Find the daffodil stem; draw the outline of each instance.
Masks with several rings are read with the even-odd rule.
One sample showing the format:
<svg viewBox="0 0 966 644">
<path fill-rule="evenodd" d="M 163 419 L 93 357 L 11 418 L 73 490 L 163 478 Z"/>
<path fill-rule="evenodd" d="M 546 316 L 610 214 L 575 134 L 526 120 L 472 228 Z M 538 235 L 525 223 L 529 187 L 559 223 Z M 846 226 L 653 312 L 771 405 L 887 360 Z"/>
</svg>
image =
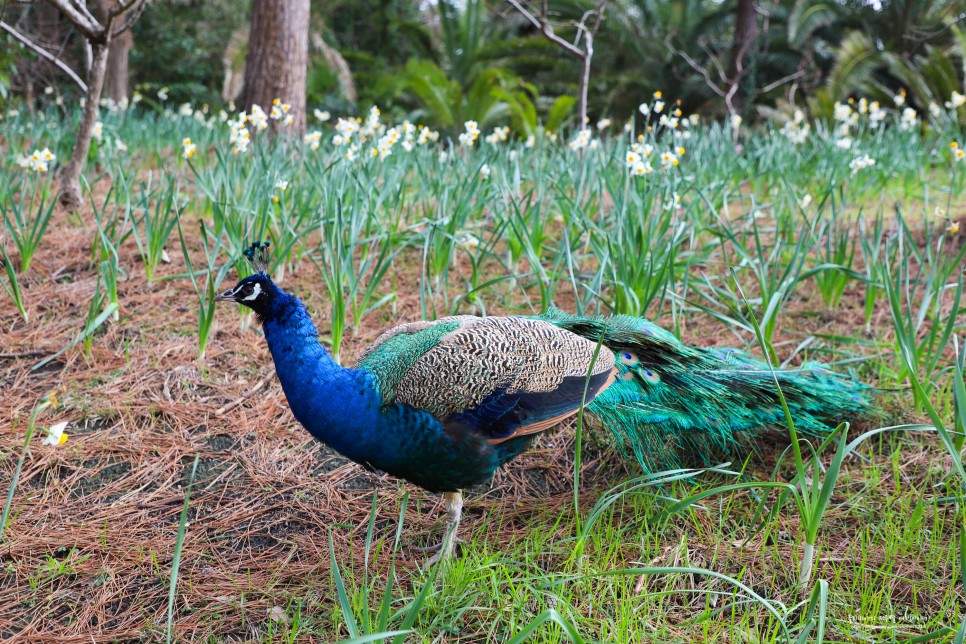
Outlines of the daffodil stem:
<svg viewBox="0 0 966 644">
<path fill-rule="evenodd" d="M 804 546 L 802 562 L 800 571 L 799 584 L 801 588 L 807 588 L 811 575 L 813 566 L 814 558 L 815 545 L 806 541 Z"/>
<path fill-rule="evenodd" d="M 49 400 L 45 399 L 35 407 L 30 417 L 26 434 L 20 457 L 12 477 L 5 504 L 0 519 L 0 542 L 2 542 L 3 535 L 5 530 L 19 478 L 36 425 L 36 421 L 37 417 L 42 410 L 50 406 Z"/>
</svg>

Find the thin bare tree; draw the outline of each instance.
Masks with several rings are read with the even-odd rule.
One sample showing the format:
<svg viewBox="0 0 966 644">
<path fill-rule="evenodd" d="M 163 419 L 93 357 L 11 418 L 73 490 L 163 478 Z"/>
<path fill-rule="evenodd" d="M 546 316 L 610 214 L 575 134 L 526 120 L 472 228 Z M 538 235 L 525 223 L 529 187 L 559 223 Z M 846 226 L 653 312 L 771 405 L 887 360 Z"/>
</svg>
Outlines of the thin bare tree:
<svg viewBox="0 0 966 644">
<path fill-rule="evenodd" d="M 60 11 L 87 40 L 90 56 L 85 103 L 74 146 L 69 160 L 61 175 L 60 202 L 70 210 L 76 210 L 82 202 L 80 175 L 89 150 L 93 132 L 99 113 L 99 106 L 107 68 L 109 51 L 113 39 L 128 30 L 144 8 L 146 0 L 114 0 L 106 10 L 102 20 L 98 20 L 83 3 L 70 0 L 47 0 Z"/>
<path fill-rule="evenodd" d="M 757 0 L 737 0 L 735 15 L 735 33 L 727 73 L 728 95 L 732 97 L 735 109 L 740 112 L 744 107 L 745 99 L 749 98 L 741 92 L 739 86 L 747 71 L 745 63 L 746 57 L 753 47 L 758 36 L 758 17 Z"/>
<path fill-rule="evenodd" d="M 533 25 L 549 40 L 580 61 L 580 76 L 578 89 L 579 95 L 578 100 L 579 128 L 585 127 L 588 121 L 587 114 L 587 98 L 594 47 L 593 41 L 602 21 L 607 0 L 600 0 L 596 8 L 585 12 L 580 21 L 573 23 L 577 31 L 575 39 L 571 42 L 557 35 L 550 20 L 547 0 L 540 1 L 540 7 L 536 14 L 532 12 L 518 0 L 506 0 L 510 5 Z"/>
</svg>

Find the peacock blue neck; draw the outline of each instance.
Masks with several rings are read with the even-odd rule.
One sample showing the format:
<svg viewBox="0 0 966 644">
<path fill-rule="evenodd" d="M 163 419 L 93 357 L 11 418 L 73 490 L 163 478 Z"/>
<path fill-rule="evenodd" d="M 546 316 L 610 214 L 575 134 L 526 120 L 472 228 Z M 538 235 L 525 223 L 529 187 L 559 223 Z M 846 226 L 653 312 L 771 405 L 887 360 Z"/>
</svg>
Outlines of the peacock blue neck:
<svg viewBox="0 0 966 644">
<path fill-rule="evenodd" d="M 351 459 L 361 463 L 381 461 L 388 456 L 384 442 L 377 439 L 380 420 L 381 397 L 371 378 L 363 371 L 344 368 L 334 361 L 326 349 L 319 343 L 317 330 L 301 300 L 276 288 L 277 292 L 271 311 L 263 319 L 264 333 L 275 364 L 276 370 L 294 416 L 313 436 Z"/>
</svg>

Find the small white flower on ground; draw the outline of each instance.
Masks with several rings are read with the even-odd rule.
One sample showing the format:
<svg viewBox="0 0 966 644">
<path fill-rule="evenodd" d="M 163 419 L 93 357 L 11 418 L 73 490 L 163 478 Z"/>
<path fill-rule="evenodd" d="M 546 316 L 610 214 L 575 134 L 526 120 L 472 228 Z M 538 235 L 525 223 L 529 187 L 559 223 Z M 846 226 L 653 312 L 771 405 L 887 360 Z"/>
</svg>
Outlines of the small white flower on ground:
<svg viewBox="0 0 966 644">
<path fill-rule="evenodd" d="M 181 116 L 188 117 L 192 116 L 194 112 L 190 103 L 183 103 L 179 108 L 179 113 Z"/>
<path fill-rule="evenodd" d="M 941 116 L 942 112 L 940 107 L 934 102 L 929 102 L 928 109 L 932 117 L 937 118 Z"/>
<path fill-rule="evenodd" d="M 335 129 L 339 136 L 337 136 L 334 140 L 335 145 L 340 145 L 348 143 L 351 138 L 359 129 L 359 124 L 355 121 L 351 119 L 338 118 Z"/>
<path fill-rule="evenodd" d="M 804 194 L 799 201 L 799 206 L 803 209 L 808 207 L 812 202 L 812 198 L 810 194 Z"/>
<path fill-rule="evenodd" d="M 229 141 L 232 147 L 234 153 L 243 153 L 247 151 L 251 142 L 249 130 L 245 127 L 240 125 L 233 125 L 230 133 L 230 137 Z"/>
<path fill-rule="evenodd" d="M 270 113 L 270 118 L 274 120 L 281 120 L 289 113 L 291 106 L 286 103 L 282 103 L 280 99 L 276 97 L 272 102 L 272 107 Z M 288 123 L 283 122 L 286 126 Z"/>
<path fill-rule="evenodd" d="M 611 126 L 612 122 L 611 118 L 601 118 L 597 123 L 597 130 L 605 130 Z"/>
<path fill-rule="evenodd" d="M 834 120 L 841 122 L 848 122 L 852 114 L 852 109 L 850 105 L 838 102 L 834 103 Z"/>
<path fill-rule="evenodd" d="M 536 140 L 534 135 L 529 135 L 525 143 L 525 147 L 529 149 L 534 147 L 535 145 Z"/>
<path fill-rule="evenodd" d="M 906 100 L 906 93 L 905 89 L 900 89 L 898 93 L 893 96 L 894 103 L 897 107 L 901 107 L 905 104 Z"/>
<path fill-rule="evenodd" d="M 262 108 L 258 105 L 254 104 L 251 109 L 251 111 L 247 118 L 247 119 L 258 131 L 265 130 L 268 126 L 268 117 Z"/>
<path fill-rule="evenodd" d="M 581 129 L 578 133 L 576 138 L 568 144 L 571 149 L 575 151 L 588 147 L 591 142 L 591 131 L 588 129 Z"/>
<path fill-rule="evenodd" d="M 643 176 L 651 174 L 653 170 L 652 166 L 644 162 L 638 161 L 631 168 L 631 174 L 638 176 Z"/>
<path fill-rule="evenodd" d="M 326 111 L 322 111 L 317 109 L 315 109 L 313 113 L 316 119 L 321 122 L 326 122 L 330 120 L 331 116 L 330 112 Z"/>
<path fill-rule="evenodd" d="M 659 100 L 654 103 L 653 109 L 654 113 L 660 113 L 664 109 L 665 103 Z"/>
<path fill-rule="evenodd" d="M 93 138 L 100 142 L 102 140 L 103 132 L 103 122 L 97 121 L 94 125 L 92 132 L 92 138 Z"/>
<path fill-rule="evenodd" d="M 671 200 L 667 201 L 664 205 L 665 210 L 677 209 L 681 209 L 681 200 L 680 195 L 676 192 L 674 192 Z"/>
<path fill-rule="evenodd" d="M 484 179 L 488 179 L 490 177 L 491 171 L 488 164 L 483 164 L 479 171 L 480 176 Z"/>
<path fill-rule="evenodd" d="M 853 175 L 862 170 L 871 167 L 875 165 L 875 160 L 867 155 L 863 155 L 852 160 L 849 165 Z"/>
<path fill-rule="evenodd" d="M 730 118 L 730 122 L 733 129 L 738 129 L 743 121 L 742 117 L 737 114 L 732 114 Z"/>
<path fill-rule="evenodd" d="M 847 137 L 844 137 L 836 140 L 835 144 L 838 148 L 843 150 L 847 150 L 851 148 L 853 142 L 851 138 Z"/>
<path fill-rule="evenodd" d="M 56 161 L 56 156 L 46 147 L 42 150 L 36 150 L 28 157 L 22 157 L 16 162 L 21 168 L 26 169 L 40 173 L 47 172 L 52 164 Z"/>
<path fill-rule="evenodd" d="M 182 142 L 183 149 L 182 156 L 185 159 L 189 159 L 195 154 L 196 150 L 196 145 L 192 142 L 190 138 L 185 138 Z"/>
<path fill-rule="evenodd" d="M 277 180 L 272 188 L 278 193 L 272 195 L 272 199 L 271 199 L 273 203 L 280 203 L 281 194 L 288 188 L 289 182 L 285 180 Z"/>
<path fill-rule="evenodd" d="M 466 250 L 471 250 L 480 246 L 480 240 L 475 235 L 469 232 L 464 231 L 457 234 L 458 246 Z"/>
<path fill-rule="evenodd" d="M 907 131 L 914 129 L 918 123 L 918 116 L 916 110 L 910 107 L 907 107 L 903 109 L 899 124 L 900 130 Z"/>
<path fill-rule="evenodd" d="M 956 109 L 966 104 L 966 95 L 960 93 L 954 90 L 952 92 L 950 101 L 945 102 L 945 106 L 949 109 Z"/>
<path fill-rule="evenodd" d="M 68 424 L 67 422 L 61 422 L 50 427 L 47 431 L 47 435 L 42 444 L 45 446 L 55 446 L 63 444 L 68 440 L 68 434 L 64 431 Z"/>
<path fill-rule="evenodd" d="M 508 140 L 510 128 L 505 126 L 503 127 L 497 127 L 485 138 L 486 142 L 494 145 Z"/>
<path fill-rule="evenodd" d="M 638 108 L 642 115 L 647 116 L 650 114 L 650 106 L 646 103 L 641 103 Z"/>
<path fill-rule="evenodd" d="M 464 122 L 465 131 L 458 137 L 461 144 L 468 147 L 472 147 L 478 138 L 480 133 L 477 122 L 472 120 Z"/>
<path fill-rule="evenodd" d="M 810 124 L 805 121 L 804 113 L 800 110 L 795 110 L 793 120 L 786 123 L 780 131 L 786 138 L 794 144 L 799 145 L 803 143 L 807 140 L 810 130 Z"/>
<path fill-rule="evenodd" d="M 661 154 L 661 161 L 662 169 L 667 170 L 680 164 L 677 156 L 671 152 L 666 152 Z"/>
<path fill-rule="evenodd" d="M 303 139 L 303 142 L 310 147 L 311 150 L 318 150 L 320 146 L 320 142 L 322 135 L 322 131 L 315 131 L 306 134 Z"/>
</svg>

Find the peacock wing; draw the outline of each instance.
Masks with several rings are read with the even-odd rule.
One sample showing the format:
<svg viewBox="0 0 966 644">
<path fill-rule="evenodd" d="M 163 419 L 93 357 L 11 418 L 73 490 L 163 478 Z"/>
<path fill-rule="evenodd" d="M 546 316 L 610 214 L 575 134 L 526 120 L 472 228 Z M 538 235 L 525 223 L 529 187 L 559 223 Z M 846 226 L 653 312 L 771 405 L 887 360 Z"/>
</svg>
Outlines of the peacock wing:
<svg viewBox="0 0 966 644">
<path fill-rule="evenodd" d="M 586 403 L 590 401 L 614 380 L 614 353 L 589 340 L 542 320 L 522 317 L 482 317 L 462 316 L 398 326 L 384 334 L 362 358 L 358 367 L 368 370 L 379 385 L 384 401 L 401 403 L 429 412 L 450 428 L 467 428 L 495 443 L 544 430 L 578 411 L 587 387 Z"/>
</svg>

